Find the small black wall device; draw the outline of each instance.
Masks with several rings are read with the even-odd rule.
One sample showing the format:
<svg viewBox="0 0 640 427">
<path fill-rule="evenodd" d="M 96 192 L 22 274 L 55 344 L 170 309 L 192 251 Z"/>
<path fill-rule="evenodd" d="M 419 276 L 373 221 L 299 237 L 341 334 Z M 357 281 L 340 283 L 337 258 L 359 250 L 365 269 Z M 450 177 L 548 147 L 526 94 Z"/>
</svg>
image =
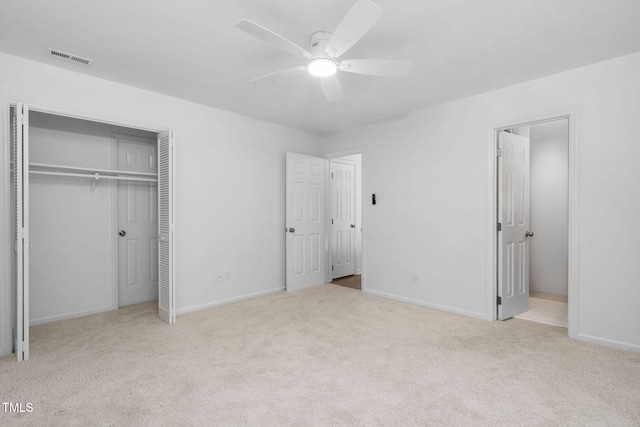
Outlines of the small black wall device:
<svg viewBox="0 0 640 427">
<path fill-rule="evenodd" d="M 372 194 L 372 205 L 376 205 L 376 195 L 374 194 Z"/>
</svg>

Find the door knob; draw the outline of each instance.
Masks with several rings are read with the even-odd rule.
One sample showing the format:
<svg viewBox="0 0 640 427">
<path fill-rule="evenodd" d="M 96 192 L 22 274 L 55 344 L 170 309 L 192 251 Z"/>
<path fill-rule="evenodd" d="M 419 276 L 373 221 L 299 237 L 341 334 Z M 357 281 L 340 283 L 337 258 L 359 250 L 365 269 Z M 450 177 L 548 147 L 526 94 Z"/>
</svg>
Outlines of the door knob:
<svg viewBox="0 0 640 427">
<path fill-rule="evenodd" d="M 287 230 L 291 233 L 294 233 L 295 232 L 295 228 L 290 228 Z"/>
<path fill-rule="evenodd" d="M 351 226 L 350 224 L 351 228 L 355 228 L 355 224 L 351 224 Z"/>
<path fill-rule="evenodd" d="M 126 236 L 126 231 L 122 230 L 118 233 L 118 234 L 123 237 Z"/>
<path fill-rule="evenodd" d="M 526 237 L 533 237 L 534 235 L 534 233 L 529 231 L 526 231 L 525 236 Z"/>
</svg>

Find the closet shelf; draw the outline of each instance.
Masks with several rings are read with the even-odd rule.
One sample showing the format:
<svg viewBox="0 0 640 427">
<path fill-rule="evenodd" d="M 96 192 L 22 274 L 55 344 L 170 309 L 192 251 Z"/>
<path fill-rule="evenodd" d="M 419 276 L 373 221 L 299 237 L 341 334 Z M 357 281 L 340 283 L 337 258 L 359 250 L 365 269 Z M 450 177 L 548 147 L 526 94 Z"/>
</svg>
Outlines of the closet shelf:
<svg viewBox="0 0 640 427">
<path fill-rule="evenodd" d="M 35 163 L 29 163 L 29 173 L 37 175 L 57 176 L 83 178 L 89 178 L 93 180 L 90 191 L 94 191 L 99 180 L 115 180 L 158 183 L 157 174 L 137 172 L 87 168 L 47 164 Z"/>
<path fill-rule="evenodd" d="M 71 177 L 88 178 L 96 180 L 104 179 L 115 180 L 137 181 L 144 182 L 157 182 L 157 178 L 150 178 L 127 176 L 102 175 L 99 173 L 89 174 L 91 173 L 71 173 L 52 171 L 30 170 L 30 174 L 40 175 L 57 176 Z"/>
<path fill-rule="evenodd" d="M 157 180 L 157 173 L 149 173 L 126 171 L 110 170 L 104 169 L 88 168 L 68 166 L 37 163 L 30 163 L 29 165 L 30 171 L 47 172 L 82 172 L 78 175 L 85 177 L 94 177 L 95 173 L 100 174 L 100 178 L 105 178 L 106 176 L 129 177 L 145 177 L 154 178 Z"/>
</svg>

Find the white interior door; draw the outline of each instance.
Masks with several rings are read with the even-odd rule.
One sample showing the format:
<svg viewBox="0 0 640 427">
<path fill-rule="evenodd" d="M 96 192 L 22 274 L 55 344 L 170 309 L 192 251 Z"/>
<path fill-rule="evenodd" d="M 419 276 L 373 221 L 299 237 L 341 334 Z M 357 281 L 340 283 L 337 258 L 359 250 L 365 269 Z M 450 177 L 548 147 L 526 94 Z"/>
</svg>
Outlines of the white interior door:
<svg viewBox="0 0 640 427">
<path fill-rule="evenodd" d="M 324 283 L 325 276 L 324 269 L 325 258 L 324 213 L 324 180 L 325 160 L 321 158 L 292 153 L 286 153 L 286 287 L 288 291 Z"/>
<path fill-rule="evenodd" d="M 159 317 L 169 324 L 175 323 L 175 271 L 174 264 L 175 242 L 174 209 L 174 139 L 173 130 L 159 132 L 157 141 L 158 157 L 158 257 L 159 261 L 158 310 Z"/>
<path fill-rule="evenodd" d="M 498 221 L 499 225 L 498 240 L 498 319 L 505 320 L 528 310 L 529 298 L 529 245 L 528 241 L 529 225 L 529 181 L 530 161 L 529 138 L 502 131 L 499 133 L 498 144 L 499 155 L 498 162 Z"/>
<path fill-rule="evenodd" d="M 17 103 L 14 112 L 12 127 L 12 145 L 14 174 L 13 181 L 15 232 L 16 239 L 15 244 L 16 253 L 15 257 L 16 303 L 16 336 L 15 349 L 18 361 L 29 360 L 29 202 L 29 134 L 28 108 L 27 104 Z"/>
<path fill-rule="evenodd" d="M 118 305 L 123 306 L 157 300 L 158 296 L 158 215 L 157 184 L 150 182 L 128 181 L 118 181 L 118 202 Z M 147 173 L 157 173 L 157 141 L 119 135 L 115 137 L 117 144 L 117 170 Z"/>
<path fill-rule="evenodd" d="M 331 207 L 331 278 L 333 279 L 355 274 L 355 232 L 356 228 L 355 217 L 355 163 L 338 160 L 332 160 L 330 169 L 331 177 L 330 181 Z"/>
</svg>

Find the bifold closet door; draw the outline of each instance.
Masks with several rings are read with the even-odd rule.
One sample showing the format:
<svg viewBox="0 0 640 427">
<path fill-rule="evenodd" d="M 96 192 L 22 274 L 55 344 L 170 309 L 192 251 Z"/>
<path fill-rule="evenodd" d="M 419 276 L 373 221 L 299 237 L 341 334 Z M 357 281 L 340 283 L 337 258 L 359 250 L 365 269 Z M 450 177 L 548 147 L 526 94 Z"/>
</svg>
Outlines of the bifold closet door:
<svg viewBox="0 0 640 427">
<path fill-rule="evenodd" d="M 14 180 L 14 219 L 16 260 L 15 271 L 16 306 L 16 338 L 15 349 L 18 361 L 28 360 L 29 356 L 29 203 L 29 169 L 28 106 L 18 102 L 15 107 L 12 126 L 12 141 Z"/>
<path fill-rule="evenodd" d="M 158 133 L 158 226 L 159 230 L 158 247 L 159 275 L 159 292 L 158 299 L 159 309 L 158 313 L 160 318 L 170 324 L 175 323 L 174 254 L 174 200 L 173 157 L 174 139 L 173 130 Z"/>
</svg>

